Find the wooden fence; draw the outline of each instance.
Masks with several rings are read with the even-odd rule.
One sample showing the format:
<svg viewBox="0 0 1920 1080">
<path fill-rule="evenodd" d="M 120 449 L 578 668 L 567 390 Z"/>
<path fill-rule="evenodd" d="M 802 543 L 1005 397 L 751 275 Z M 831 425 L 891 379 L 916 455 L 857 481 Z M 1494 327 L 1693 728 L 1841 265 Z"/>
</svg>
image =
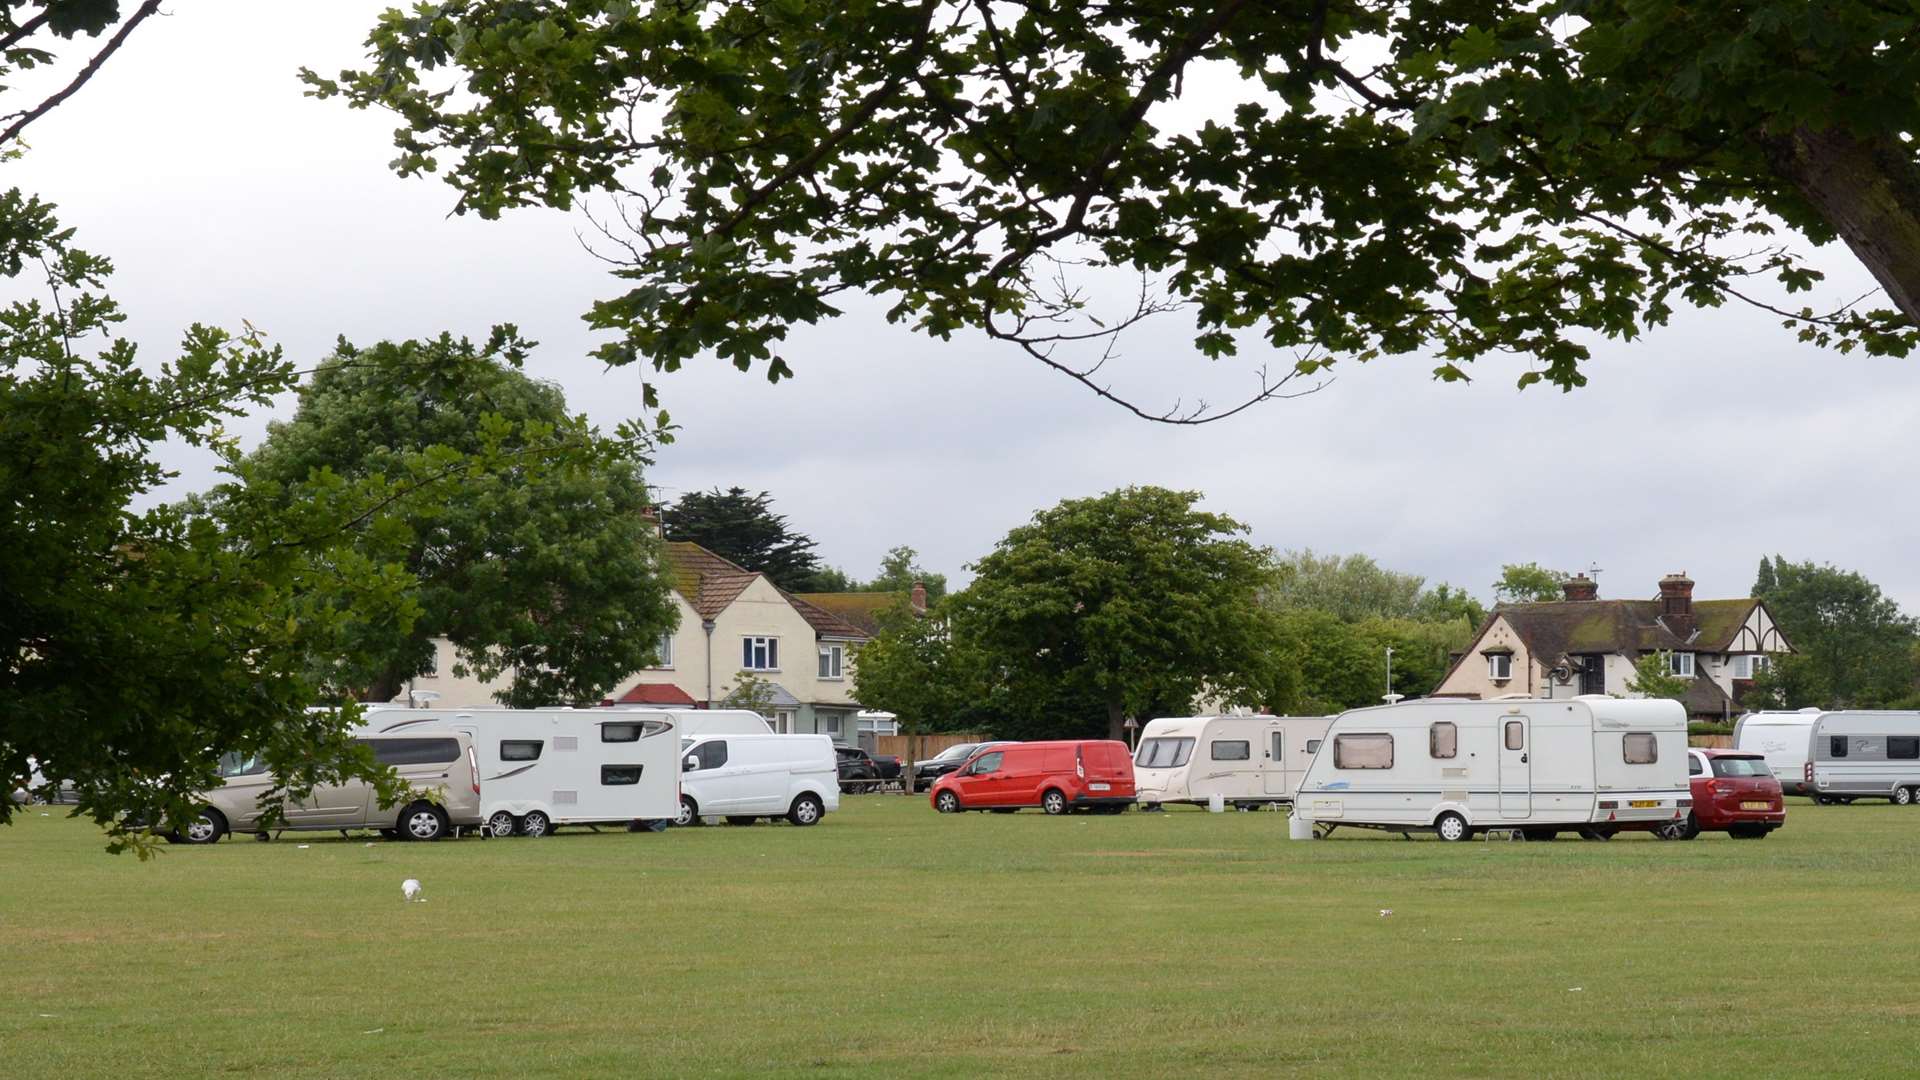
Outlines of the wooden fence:
<svg viewBox="0 0 1920 1080">
<path fill-rule="evenodd" d="M 904 762 L 909 759 L 909 739 L 917 739 L 917 751 L 911 758 L 917 761 L 928 760 L 947 748 L 960 744 L 984 741 L 988 737 L 975 733 L 956 734 L 932 734 L 915 737 L 903 735 L 876 735 L 874 753 L 898 756 Z"/>
<path fill-rule="evenodd" d="M 1689 747 L 1702 748 L 1733 748 L 1733 740 L 1731 735 L 1689 735 Z"/>
</svg>

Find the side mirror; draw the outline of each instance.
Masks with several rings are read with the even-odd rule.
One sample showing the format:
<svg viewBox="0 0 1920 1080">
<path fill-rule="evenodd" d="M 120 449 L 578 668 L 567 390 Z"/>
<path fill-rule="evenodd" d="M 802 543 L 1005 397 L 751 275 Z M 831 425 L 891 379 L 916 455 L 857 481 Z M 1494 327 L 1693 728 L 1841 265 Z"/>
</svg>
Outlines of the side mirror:
<svg viewBox="0 0 1920 1080">
<path fill-rule="evenodd" d="M 684 761 L 684 769 L 688 771 L 693 771 L 699 768 L 697 755 L 688 755 Z"/>
</svg>

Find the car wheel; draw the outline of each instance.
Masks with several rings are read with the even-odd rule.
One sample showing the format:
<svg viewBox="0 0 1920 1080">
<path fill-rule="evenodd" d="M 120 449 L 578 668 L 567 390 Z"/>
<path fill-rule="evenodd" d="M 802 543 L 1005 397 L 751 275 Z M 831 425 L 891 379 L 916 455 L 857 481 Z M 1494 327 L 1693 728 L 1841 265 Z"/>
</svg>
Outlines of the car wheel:
<svg viewBox="0 0 1920 1080">
<path fill-rule="evenodd" d="M 1057 816 L 1067 813 L 1070 808 L 1064 793 L 1057 789 L 1048 789 L 1042 796 L 1041 806 L 1045 814 Z"/>
<path fill-rule="evenodd" d="M 538 810 L 532 810 L 522 817 L 519 823 L 519 834 L 531 838 L 540 838 L 548 835 L 553 831 L 551 821 L 548 815 Z"/>
<path fill-rule="evenodd" d="M 1910 805 L 1915 801 L 1914 789 L 1902 787 L 1894 790 L 1891 799 L 1892 803 L 1903 806 Z"/>
<path fill-rule="evenodd" d="M 1618 830 L 1612 828 L 1602 827 L 1588 827 L 1578 830 L 1578 834 L 1583 840 L 1598 841 L 1610 841 Z"/>
<path fill-rule="evenodd" d="M 447 822 L 443 813 L 437 808 L 428 804 L 421 803 L 410 806 L 401 817 L 402 834 L 406 839 L 418 841 L 432 841 L 440 839 L 446 832 Z"/>
<path fill-rule="evenodd" d="M 824 807 L 818 797 L 811 794 L 804 794 L 795 799 L 787 816 L 789 821 L 796 826 L 810 826 L 818 823 L 824 813 Z"/>
<path fill-rule="evenodd" d="M 1457 813 L 1449 811 L 1440 815 L 1435 824 L 1436 833 L 1441 840 L 1451 842 L 1463 841 L 1469 836 L 1469 829 L 1463 817 Z"/>
<path fill-rule="evenodd" d="M 679 802 L 678 811 L 674 819 L 674 825 L 684 827 L 693 827 L 701 824 L 697 803 L 688 796 L 682 795 Z"/>
<path fill-rule="evenodd" d="M 1701 831 L 1695 816 L 1690 811 L 1686 818 L 1665 823 L 1653 831 L 1658 839 L 1680 841 L 1691 840 L 1697 837 Z"/>
<path fill-rule="evenodd" d="M 960 812 L 961 806 L 959 799 L 952 790 L 940 792 L 935 798 L 935 807 L 939 812 L 948 814 Z"/>
<path fill-rule="evenodd" d="M 755 824 L 757 819 L 753 816 L 731 815 L 726 817 L 726 821 L 729 825 L 742 826 L 749 826 Z"/>
<path fill-rule="evenodd" d="M 485 826 L 487 834 L 492 837 L 501 838 L 513 835 L 518 825 L 514 815 L 507 811 L 501 810 L 490 816 Z"/>
<path fill-rule="evenodd" d="M 200 845 L 216 843 L 224 836 L 228 828 L 224 817 L 217 811 L 210 808 L 202 808 L 181 836 L 185 843 Z"/>
</svg>

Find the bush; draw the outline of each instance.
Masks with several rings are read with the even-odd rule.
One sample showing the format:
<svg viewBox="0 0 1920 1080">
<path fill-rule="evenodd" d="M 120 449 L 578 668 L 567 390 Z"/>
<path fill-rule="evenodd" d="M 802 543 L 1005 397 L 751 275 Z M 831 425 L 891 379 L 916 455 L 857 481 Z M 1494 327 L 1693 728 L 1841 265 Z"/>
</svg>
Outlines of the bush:
<svg viewBox="0 0 1920 1080">
<path fill-rule="evenodd" d="M 1687 731 L 1689 735 L 1731 735 L 1733 731 L 1733 725 L 1724 723 L 1700 722 L 1689 722 Z"/>
</svg>

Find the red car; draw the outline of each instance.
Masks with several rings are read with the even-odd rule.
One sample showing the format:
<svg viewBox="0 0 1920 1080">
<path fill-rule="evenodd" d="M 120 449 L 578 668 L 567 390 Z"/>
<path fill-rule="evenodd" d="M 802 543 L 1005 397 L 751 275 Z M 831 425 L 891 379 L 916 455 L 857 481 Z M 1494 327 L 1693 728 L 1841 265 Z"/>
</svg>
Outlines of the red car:
<svg viewBox="0 0 1920 1080">
<path fill-rule="evenodd" d="M 1693 807 L 1686 818 L 1661 827 L 1656 833 L 1661 839 L 1690 840 L 1704 831 L 1726 831 L 1735 839 L 1760 839 L 1784 824 L 1785 813 L 1782 788 L 1761 754 L 1733 750 L 1693 748 L 1687 751 Z"/>
<path fill-rule="evenodd" d="M 956 770 L 936 780 L 930 791 L 930 804 L 942 814 L 981 809 L 1008 813 L 1023 807 L 1038 807 L 1051 816 L 1082 808 L 1118 814 L 1136 799 L 1132 760 L 1124 742 L 1087 740 L 1008 743 L 981 748 Z"/>
</svg>

